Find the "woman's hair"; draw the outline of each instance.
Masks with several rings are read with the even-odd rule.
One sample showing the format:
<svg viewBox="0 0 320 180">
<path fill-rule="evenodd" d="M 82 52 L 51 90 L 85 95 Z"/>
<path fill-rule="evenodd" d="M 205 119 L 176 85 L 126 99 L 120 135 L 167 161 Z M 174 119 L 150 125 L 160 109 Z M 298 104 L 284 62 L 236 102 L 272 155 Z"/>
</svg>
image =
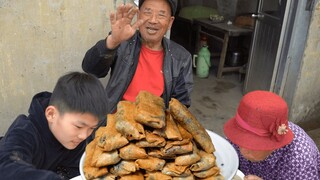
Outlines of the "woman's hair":
<svg viewBox="0 0 320 180">
<path fill-rule="evenodd" d="M 100 121 L 105 119 L 107 114 L 107 107 L 106 92 L 102 84 L 99 79 L 94 76 L 90 74 L 79 72 L 71 72 L 61 77 L 60 77 L 56 84 L 51 97 L 49 104 L 54 106 L 58 109 L 61 114 L 68 112 L 83 113 L 89 113 L 99 118 Z"/>
</svg>

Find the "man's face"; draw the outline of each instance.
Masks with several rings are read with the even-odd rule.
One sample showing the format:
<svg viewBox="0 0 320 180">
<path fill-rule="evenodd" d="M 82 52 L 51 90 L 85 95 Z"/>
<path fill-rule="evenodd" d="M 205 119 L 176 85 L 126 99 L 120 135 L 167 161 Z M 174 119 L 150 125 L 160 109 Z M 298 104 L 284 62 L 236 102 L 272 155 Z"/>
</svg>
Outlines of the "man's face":
<svg viewBox="0 0 320 180">
<path fill-rule="evenodd" d="M 143 39 L 146 43 L 155 43 L 153 44 L 161 43 L 162 39 L 166 33 L 171 27 L 174 19 L 174 16 L 171 15 L 171 10 L 170 6 L 166 0 L 145 0 L 145 1 L 140 8 L 139 15 L 139 19 L 144 19 L 148 20 L 144 24 L 140 26 L 139 30 Z"/>
<path fill-rule="evenodd" d="M 266 151 L 262 151 L 252 150 L 240 147 L 239 146 L 240 153 L 241 153 L 243 157 L 252 162 L 257 162 L 265 160 L 273 151 L 272 150 Z"/>
<path fill-rule="evenodd" d="M 74 149 L 83 141 L 90 135 L 91 135 L 93 131 L 97 126 L 99 121 L 98 118 L 88 113 L 66 113 L 62 115 L 55 108 L 55 112 L 50 115 L 46 114 L 48 121 L 49 127 L 53 134 L 60 143 L 66 148 L 70 150 Z"/>
</svg>

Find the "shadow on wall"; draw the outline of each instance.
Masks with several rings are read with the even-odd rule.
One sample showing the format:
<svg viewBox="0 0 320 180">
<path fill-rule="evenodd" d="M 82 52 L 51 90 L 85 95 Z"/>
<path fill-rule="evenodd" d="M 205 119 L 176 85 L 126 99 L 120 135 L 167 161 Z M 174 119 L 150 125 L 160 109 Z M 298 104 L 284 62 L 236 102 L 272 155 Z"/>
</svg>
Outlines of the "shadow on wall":
<svg viewBox="0 0 320 180">
<path fill-rule="evenodd" d="M 320 128 L 320 100 L 319 102 L 315 104 L 315 105 L 309 112 L 306 116 L 306 118 L 297 123 L 300 126 L 305 130 L 308 131 Z"/>
</svg>

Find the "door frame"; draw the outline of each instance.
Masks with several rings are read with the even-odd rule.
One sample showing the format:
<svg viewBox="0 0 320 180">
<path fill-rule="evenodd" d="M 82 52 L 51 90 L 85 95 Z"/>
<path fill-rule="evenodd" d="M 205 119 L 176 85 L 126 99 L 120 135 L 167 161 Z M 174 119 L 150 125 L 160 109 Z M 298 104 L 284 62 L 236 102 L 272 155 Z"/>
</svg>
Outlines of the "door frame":
<svg viewBox="0 0 320 180">
<path fill-rule="evenodd" d="M 283 92 L 285 88 L 285 82 L 287 78 L 289 70 L 290 62 L 290 57 L 287 57 L 291 43 L 291 35 L 292 37 L 296 16 L 297 8 L 299 1 L 286 0 L 286 6 L 282 23 L 276 56 L 270 84 L 269 91 L 274 92 L 282 96 Z M 254 35 L 260 30 L 255 27 L 254 33 L 252 41 L 251 46 L 254 46 L 256 42 L 255 43 Z M 246 89 L 248 82 L 246 78 L 245 80 L 243 88 L 243 94 L 247 93 L 247 89 Z M 262 3 L 259 2 L 257 8 L 259 9 Z M 247 70 L 247 75 L 251 73 L 249 68 Z M 252 54 L 250 51 L 250 55 L 249 59 L 252 59 Z"/>
<path fill-rule="evenodd" d="M 285 12 L 281 29 L 281 33 L 280 35 L 278 48 L 276 57 L 275 62 L 272 78 L 269 91 L 274 92 L 280 95 L 284 94 L 283 93 L 283 83 L 287 77 L 288 73 L 288 61 L 290 64 L 290 59 L 287 58 L 287 56 L 289 49 L 293 26 L 295 18 L 296 9 L 297 7 L 296 5 L 297 3 L 293 1 L 289 0 L 287 0 Z"/>
</svg>

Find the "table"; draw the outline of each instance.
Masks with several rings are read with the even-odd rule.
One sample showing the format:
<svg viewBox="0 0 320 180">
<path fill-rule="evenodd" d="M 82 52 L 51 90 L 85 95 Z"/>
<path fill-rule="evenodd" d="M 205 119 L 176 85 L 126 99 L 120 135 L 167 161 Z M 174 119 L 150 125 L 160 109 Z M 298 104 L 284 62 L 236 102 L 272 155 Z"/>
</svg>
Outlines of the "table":
<svg viewBox="0 0 320 180">
<path fill-rule="evenodd" d="M 252 29 L 243 28 L 233 25 L 229 25 L 225 22 L 221 23 L 215 23 L 209 19 L 207 18 L 205 19 L 194 19 L 193 23 L 197 26 L 196 41 L 196 49 L 199 49 L 200 34 L 204 34 L 222 43 L 222 49 L 220 54 L 220 58 L 217 75 L 217 78 L 221 78 L 223 72 L 230 72 L 239 71 L 241 68 L 241 66 L 237 67 L 225 67 L 224 64 L 225 66 L 226 55 L 228 50 L 229 38 L 231 37 L 248 36 L 252 34 Z M 216 34 L 218 33 L 215 32 L 222 34 L 222 37 Z"/>
</svg>

